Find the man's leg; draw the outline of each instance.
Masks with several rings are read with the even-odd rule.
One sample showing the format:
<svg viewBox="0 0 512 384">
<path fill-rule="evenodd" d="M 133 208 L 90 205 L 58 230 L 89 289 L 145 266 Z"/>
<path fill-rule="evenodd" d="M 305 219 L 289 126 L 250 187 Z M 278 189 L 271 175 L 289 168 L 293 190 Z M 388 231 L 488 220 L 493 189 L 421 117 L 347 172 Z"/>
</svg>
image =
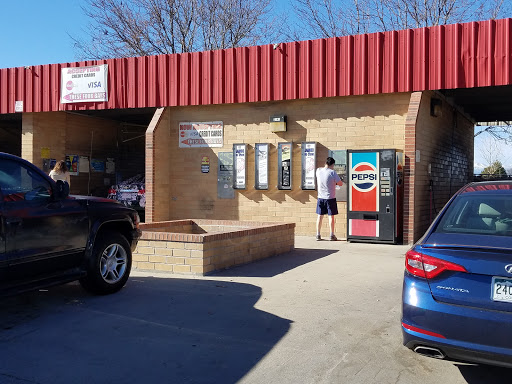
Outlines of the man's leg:
<svg viewBox="0 0 512 384">
<path fill-rule="evenodd" d="M 317 224 L 316 222 L 317 230 L 317 239 L 319 239 L 320 235 L 321 227 L 323 219 L 323 215 L 319 214 L 317 216 Z"/>
<path fill-rule="evenodd" d="M 328 200 L 328 211 L 330 226 L 330 240 L 332 241 L 336 241 L 337 239 L 334 233 L 335 231 L 335 215 L 337 215 L 338 214 L 337 203 L 335 198 Z"/>
<path fill-rule="evenodd" d="M 330 229 L 330 240 L 337 240 L 337 239 L 334 233 L 335 227 L 335 216 L 333 215 L 329 215 Z"/>
<path fill-rule="evenodd" d="M 335 225 L 335 217 L 334 215 L 330 215 L 329 217 L 330 225 L 330 229 L 331 235 L 334 235 Z"/>
</svg>

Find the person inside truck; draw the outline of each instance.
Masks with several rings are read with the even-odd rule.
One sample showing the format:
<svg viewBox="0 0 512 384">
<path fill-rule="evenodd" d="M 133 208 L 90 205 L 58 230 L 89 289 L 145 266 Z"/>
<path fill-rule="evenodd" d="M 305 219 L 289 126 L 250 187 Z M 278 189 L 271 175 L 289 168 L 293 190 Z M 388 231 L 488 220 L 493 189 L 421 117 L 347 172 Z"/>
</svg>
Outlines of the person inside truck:
<svg viewBox="0 0 512 384">
<path fill-rule="evenodd" d="M 54 168 L 50 171 L 49 176 L 55 181 L 61 180 L 67 182 L 69 186 L 70 184 L 70 175 L 66 162 L 62 160 L 61 160 L 56 163 L 56 164 Z"/>
</svg>

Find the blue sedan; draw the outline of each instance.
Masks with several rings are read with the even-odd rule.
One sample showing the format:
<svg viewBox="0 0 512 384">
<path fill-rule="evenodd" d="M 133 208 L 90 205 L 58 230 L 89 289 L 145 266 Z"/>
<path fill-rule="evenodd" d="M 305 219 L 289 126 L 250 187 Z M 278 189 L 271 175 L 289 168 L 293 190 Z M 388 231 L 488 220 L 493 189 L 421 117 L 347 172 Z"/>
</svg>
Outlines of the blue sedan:
<svg viewBox="0 0 512 384">
<path fill-rule="evenodd" d="M 404 345 L 418 353 L 431 357 L 512 367 L 512 181 L 496 181 L 470 184 L 459 191 L 446 205 L 425 234 L 406 254 L 402 302 L 402 328 Z"/>
</svg>

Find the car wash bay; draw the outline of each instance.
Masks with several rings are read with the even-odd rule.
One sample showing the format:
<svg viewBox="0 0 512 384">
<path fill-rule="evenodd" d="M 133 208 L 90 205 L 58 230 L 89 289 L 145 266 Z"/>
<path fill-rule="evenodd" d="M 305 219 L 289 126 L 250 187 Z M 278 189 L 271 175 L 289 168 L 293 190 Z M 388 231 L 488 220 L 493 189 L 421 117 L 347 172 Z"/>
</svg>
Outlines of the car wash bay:
<svg viewBox="0 0 512 384">
<path fill-rule="evenodd" d="M 42 168 L 44 158 L 71 155 L 85 156 L 106 161 L 115 157 L 115 172 L 72 176 L 72 192 L 104 194 L 114 178 L 125 178 L 125 165 L 144 151 L 146 186 L 146 222 L 187 218 L 295 222 L 297 234 L 311 234 L 314 229 L 316 192 L 300 186 L 302 143 L 317 143 L 316 166 L 322 166 L 324 158 L 333 151 L 376 149 L 392 149 L 404 152 L 404 175 L 403 236 L 406 242 L 412 242 L 422 234 L 435 213 L 456 189 L 471 180 L 473 163 L 473 125 L 479 121 L 500 121 L 508 101 L 511 66 L 509 41 L 504 39 L 512 23 L 507 19 L 283 44 L 203 52 L 87 62 L 0 70 L 0 125 L 10 131 L 5 135 L 20 135 L 21 144 L 11 148 Z M 80 68 L 108 64 L 108 101 L 62 103 L 59 96 L 61 69 Z M 220 198 L 218 192 L 219 155 L 233 152 L 233 144 L 245 144 L 247 149 L 246 187 L 235 191 L 231 199 Z M 180 124 L 222 122 L 222 146 L 179 147 Z M 269 144 L 268 189 L 255 189 L 255 147 L 260 144 Z M 282 143 L 291 143 L 291 186 L 285 190 L 279 188 L 278 149 Z M 347 237 L 346 202 L 340 201 L 338 222 L 340 237 Z M 278 132 L 271 129 L 270 117 L 286 116 L 287 130 Z M 132 149 L 145 127 L 146 142 Z M 201 172 L 204 159 L 209 161 L 210 172 Z M 141 161 L 129 168 L 138 172 Z M 464 97 L 466 88 L 475 93 Z M 145 116 L 144 121 L 137 121 L 139 114 Z"/>
<path fill-rule="evenodd" d="M 154 109 L 146 109 L 89 111 L 76 112 L 67 111 L 40 113 L 8 114 L 0 115 L 0 133 L 2 137 L 0 150 L 20 156 L 30 160 L 48 173 L 55 161 L 67 159 L 71 167 L 71 193 L 75 194 L 107 197 L 112 187 L 128 179 L 134 178 L 143 184 L 145 169 L 145 133 Z M 143 207 L 136 207 L 143 217 Z M 73 160 L 78 160 L 78 164 L 73 164 Z"/>
</svg>

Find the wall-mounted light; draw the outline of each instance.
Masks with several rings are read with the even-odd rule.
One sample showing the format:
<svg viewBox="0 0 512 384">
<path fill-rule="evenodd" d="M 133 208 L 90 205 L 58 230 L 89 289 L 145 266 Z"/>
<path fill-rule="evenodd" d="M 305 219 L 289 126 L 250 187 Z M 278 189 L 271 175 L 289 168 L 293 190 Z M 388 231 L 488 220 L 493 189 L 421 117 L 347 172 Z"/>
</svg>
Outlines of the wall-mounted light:
<svg viewBox="0 0 512 384">
<path fill-rule="evenodd" d="M 431 98 L 430 109 L 430 115 L 434 117 L 441 117 L 442 115 L 442 103 L 441 99 L 433 98 Z"/>
<path fill-rule="evenodd" d="M 274 132 L 282 132 L 286 131 L 286 116 L 284 115 L 272 115 L 274 116 L 270 116 L 270 123 L 271 131 Z"/>
</svg>

